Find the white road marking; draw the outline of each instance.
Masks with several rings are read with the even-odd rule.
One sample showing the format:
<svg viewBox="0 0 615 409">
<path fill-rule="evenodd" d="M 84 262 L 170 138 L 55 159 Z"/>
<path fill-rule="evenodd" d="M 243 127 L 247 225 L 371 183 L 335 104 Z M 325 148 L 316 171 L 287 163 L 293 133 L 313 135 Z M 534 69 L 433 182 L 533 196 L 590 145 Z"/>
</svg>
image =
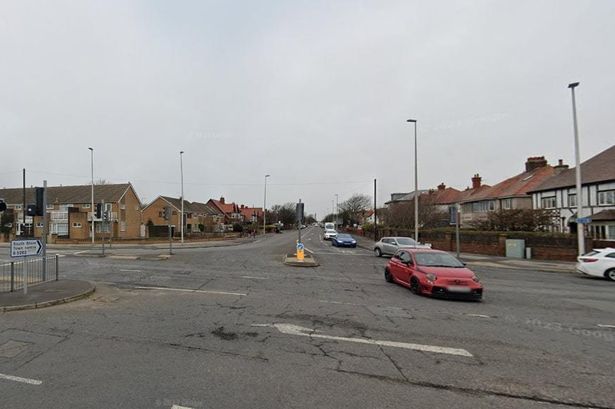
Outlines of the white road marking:
<svg viewBox="0 0 615 409">
<path fill-rule="evenodd" d="M 265 280 L 269 279 L 268 277 L 264 277 L 250 276 L 241 276 L 241 278 L 252 279 L 256 279 Z"/>
<path fill-rule="evenodd" d="M 291 324 L 280 323 L 274 324 L 251 324 L 255 327 L 272 327 L 284 334 L 306 337 L 358 343 L 373 345 L 393 347 L 420 351 L 462 356 L 469 357 L 473 356 L 471 353 L 464 349 L 409 343 L 361 338 L 357 338 L 334 336 L 320 334 L 316 334 L 314 329 L 307 328 Z"/>
<path fill-rule="evenodd" d="M 176 405 L 174 405 L 170 408 L 173 409 L 192 409 L 192 408 L 184 406 Z"/>
<path fill-rule="evenodd" d="M 615 325 L 607 324 L 597 324 L 598 327 L 605 328 L 615 328 Z"/>
<path fill-rule="evenodd" d="M 468 314 L 466 315 L 472 317 L 485 318 L 491 318 L 491 316 L 482 314 Z"/>
<path fill-rule="evenodd" d="M 339 304 L 345 305 L 360 306 L 368 306 L 365 304 L 351 303 L 335 301 L 324 300 L 320 300 L 318 301 L 322 303 Z"/>
<path fill-rule="evenodd" d="M 121 269 L 118 271 L 123 272 L 142 272 L 142 270 L 130 269 Z"/>
<path fill-rule="evenodd" d="M 305 250 L 311 254 L 314 254 L 314 251 L 311 250 L 306 247 L 304 247 Z"/>
<path fill-rule="evenodd" d="M 41 385 L 42 381 L 38 380 L 25 378 L 14 376 L 4 374 L 0 373 L 0 379 L 3 379 L 18 382 L 34 385 Z"/>
<path fill-rule="evenodd" d="M 186 289 L 177 288 L 159 287 L 144 287 L 138 286 L 134 289 L 151 290 L 176 291 L 181 292 L 198 293 L 211 294 L 226 295 L 241 296 L 245 296 L 248 294 L 244 293 L 229 292 L 221 291 L 206 290 Z"/>
</svg>

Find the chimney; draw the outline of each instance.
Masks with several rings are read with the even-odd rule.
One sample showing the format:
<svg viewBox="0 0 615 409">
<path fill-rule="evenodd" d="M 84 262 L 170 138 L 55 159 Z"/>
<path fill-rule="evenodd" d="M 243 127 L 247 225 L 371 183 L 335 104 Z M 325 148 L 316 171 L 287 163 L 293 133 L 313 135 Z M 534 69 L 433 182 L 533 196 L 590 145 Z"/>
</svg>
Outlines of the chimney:
<svg viewBox="0 0 615 409">
<path fill-rule="evenodd" d="M 220 200 L 219 200 L 221 204 L 225 204 L 225 199 L 224 197 L 220 197 Z"/>
<path fill-rule="evenodd" d="M 441 183 L 441 184 L 437 186 L 438 191 L 442 191 L 445 190 L 446 187 L 444 183 Z"/>
<path fill-rule="evenodd" d="M 472 180 L 472 189 L 476 189 L 480 187 L 481 185 L 482 178 L 480 177 L 478 173 L 474 175 L 471 180 Z"/>
<path fill-rule="evenodd" d="M 526 162 L 525 165 L 526 172 L 529 172 L 539 168 L 547 166 L 547 161 L 544 156 L 539 156 L 541 157 L 529 157 Z"/>
<path fill-rule="evenodd" d="M 559 159 L 558 162 L 559 163 L 555 166 L 554 167 L 555 175 L 559 174 L 565 170 L 569 168 L 569 166 L 564 164 L 562 159 Z"/>
</svg>

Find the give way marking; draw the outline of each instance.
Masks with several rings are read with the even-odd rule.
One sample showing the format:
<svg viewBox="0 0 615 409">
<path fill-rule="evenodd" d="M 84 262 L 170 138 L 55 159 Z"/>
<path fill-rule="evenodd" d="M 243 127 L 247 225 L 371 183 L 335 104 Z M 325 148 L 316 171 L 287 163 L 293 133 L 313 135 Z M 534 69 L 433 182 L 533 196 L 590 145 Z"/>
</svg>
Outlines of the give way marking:
<svg viewBox="0 0 615 409">
<path fill-rule="evenodd" d="M 342 337 L 315 333 L 314 329 L 307 328 L 291 324 L 280 323 L 274 324 L 252 324 L 253 327 L 270 327 L 275 328 L 280 332 L 284 334 L 314 338 L 327 339 L 338 341 L 350 342 L 373 345 L 393 347 L 419 351 L 471 357 L 474 355 L 464 349 L 453 348 L 402 342 L 370 339 L 362 338 Z"/>
<path fill-rule="evenodd" d="M 38 380 L 19 377 L 0 373 L 0 379 L 2 379 L 12 381 L 29 384 L 34 385 L 41 385 L 42 381 Z"/>
</svg>

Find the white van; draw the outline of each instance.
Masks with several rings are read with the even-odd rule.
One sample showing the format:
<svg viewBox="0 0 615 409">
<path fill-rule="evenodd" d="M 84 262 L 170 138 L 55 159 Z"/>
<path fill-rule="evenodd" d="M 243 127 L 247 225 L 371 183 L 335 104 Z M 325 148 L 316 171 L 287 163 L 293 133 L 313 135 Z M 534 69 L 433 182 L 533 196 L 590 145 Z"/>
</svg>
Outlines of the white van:
<svg viewBox="0 0 615 409">
<path fill-rule="evenodd" d="M 324 229 L 327 230 L 335 230 L 335 224 L 332 222 L 326 222 L 324 225 Z"/>
</svg>

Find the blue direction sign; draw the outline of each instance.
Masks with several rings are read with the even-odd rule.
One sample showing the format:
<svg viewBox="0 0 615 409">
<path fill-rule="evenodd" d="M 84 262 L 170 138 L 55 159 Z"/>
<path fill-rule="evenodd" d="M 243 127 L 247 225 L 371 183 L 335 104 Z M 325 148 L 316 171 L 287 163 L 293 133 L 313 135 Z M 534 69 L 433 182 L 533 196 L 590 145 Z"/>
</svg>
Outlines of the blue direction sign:
<svg viewBox="0 0 615 409">
<path fill-rule="evenodd" d="M 300 243 L 297 243 L 297 250 L 304 250 L 305 247 L 303 243 L 302 242 L 298 242 Z"/>
<path fill-rule="evenodd" d="M 591 217 L 580 217 L 582 218 L 577 218 L 576 220 L 578 224 L 587 224 L 591 223 L 592 220 Z"/>
<path fill-rule="evenodd" d="M 29 240 L 16 240 L 11 242 L 11 257 L 21 257 L 36 256 L 41 255 L 43 246 L 41 240 L 31 239 Z"/>
</svg>

